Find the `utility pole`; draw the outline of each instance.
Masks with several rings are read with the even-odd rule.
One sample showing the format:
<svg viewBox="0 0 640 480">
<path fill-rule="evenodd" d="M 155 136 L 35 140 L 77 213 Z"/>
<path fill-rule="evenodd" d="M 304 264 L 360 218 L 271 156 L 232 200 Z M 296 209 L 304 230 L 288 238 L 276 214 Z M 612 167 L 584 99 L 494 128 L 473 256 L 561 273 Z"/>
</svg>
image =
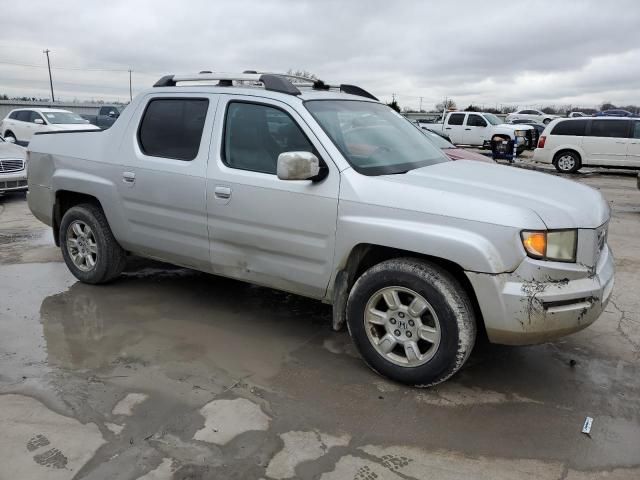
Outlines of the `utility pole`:
<svg viewBox="0 0 640 480">
<path fill-rule="evenodd" d="M 45 53 L 47 57 L 48 68 L 50 83 L 52 102 L 52 103 L 55 102 L 54 92 L 53 87 L 51 69 L 49 56 L 50 50 L 46 49 L 42 52 Z"/>
<path fill-rule="evenodd" d="M 422 112 L 422 107 L 423 97 L 418 97 L 420 98 L 420 102 L 419 111 Z"/>
<path fill-rule="evenodd" d="M 130 99 L 130 103 L 132 100 L 132 70 L 130 69 L 128 70 L 129 74 L 129 83 Z"/>
</svg>

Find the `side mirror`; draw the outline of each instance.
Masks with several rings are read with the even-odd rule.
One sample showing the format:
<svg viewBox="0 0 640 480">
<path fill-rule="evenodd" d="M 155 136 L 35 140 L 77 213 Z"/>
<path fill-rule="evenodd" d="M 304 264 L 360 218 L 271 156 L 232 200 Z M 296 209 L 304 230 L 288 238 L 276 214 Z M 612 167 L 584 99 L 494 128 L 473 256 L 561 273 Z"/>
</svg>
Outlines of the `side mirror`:
<svg viewBox="0 0 640 480">
<path fill-rule="evenodd" d="M 36 118 L 35 120 L 34 118 L 34 123 L 41 125 L 45 123 L 44 122 L 41 118 Z"/>
<path fill-rule="evenodd" d="M 293 152 L 284 152 L 279 155 L 277 161 L 277 175 L 280 180 L 307 180 L 317 176 L 320 171 L 320 163 L 318 158 L 313 154 L 309 152 L 299 151 Z"/>
<path fill-rule="evenodd" d="M 15 142 L 15 138 L 13 136 L 9 136 L 7 137 L 3 137 L 5 141 L 5 142 L 14 144 Z"/>
</svg>

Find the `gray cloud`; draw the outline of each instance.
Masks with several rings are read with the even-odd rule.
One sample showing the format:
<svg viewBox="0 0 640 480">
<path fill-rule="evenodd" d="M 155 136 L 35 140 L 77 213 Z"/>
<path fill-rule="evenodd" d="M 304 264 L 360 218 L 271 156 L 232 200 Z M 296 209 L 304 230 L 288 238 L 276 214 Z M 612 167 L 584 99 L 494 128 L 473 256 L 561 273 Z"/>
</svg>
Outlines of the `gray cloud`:
<svg viewBox="0 0 640 480">
<path fill-rule="evenodd" d="M 420 96 L 428 108 L 448 95 L 462 105 L 472 102 L 488 105 L 499 103 L 526 105 L 561 103 L 592 105 L 605 100 L 623 103 L 640 103 L 640 90 L 637 86 L 640 68 L 640 4 L 635 1 L 443 1 L 424 2 L 279 0 L 218 2 L 195 0 L 187 2 L 113 0 L 101 3 L 72 0 L 15 2 L 0 18 L 0 62 L 36 64 L 44 65 L 43 48 L 51 48 L 53 66 L 93 69 L 133 69 L 135 91 L 147 88 L 160 74 L 201 70 L 238 71 L 250 68 L 278 71 L 302 67 L 325 79 L 359 84 L 384 99 L 398 93 L 401 104 L 417 106 Z M 54 70 L 54 80 L 59 97 L 126 99 L 128 95 L 128 73 L 72 70 Z M 0 63 L 0 92 L 47 96 L 48 80 L 45 68 L 13 67 Z"/>
</svg>

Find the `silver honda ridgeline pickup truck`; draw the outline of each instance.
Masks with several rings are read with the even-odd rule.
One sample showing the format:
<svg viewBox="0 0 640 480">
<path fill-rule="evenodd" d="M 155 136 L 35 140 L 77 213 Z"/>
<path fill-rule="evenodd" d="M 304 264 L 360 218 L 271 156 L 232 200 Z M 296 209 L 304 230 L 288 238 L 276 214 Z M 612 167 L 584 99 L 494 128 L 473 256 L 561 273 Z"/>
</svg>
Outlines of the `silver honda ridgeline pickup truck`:
<svg viewBox="0 0 640 480">
<path fill-rule="evenodd" d="M 331 85 L 281 75 L 246 72 L 242 74 L 204 74 L 165 77 L 135 99 L 108 131 L 37 133 L 29 147 L 29 207 L 36 217 L 51 227 L 69 269 L 80 281 L 95 284 L 116 280 L 129 253 L 303 295 L 332 304 L 334 329 L 346 325 L 362 357 L 372 369 L 397 381 L 422 387 L 442 382 L 459 370 L 470 354 L 479 330 L 493 343 L 518 345 L 542 342 L 581 330 L 596 320 L 607 304 L 614 285 L 614 262 L 606 241 L 610 210 L 602 195 L 592 188 L 546 174 L 474 161 L 451 161 L 412 124 L 364 90 L 354 85 Z"/>
</svg>

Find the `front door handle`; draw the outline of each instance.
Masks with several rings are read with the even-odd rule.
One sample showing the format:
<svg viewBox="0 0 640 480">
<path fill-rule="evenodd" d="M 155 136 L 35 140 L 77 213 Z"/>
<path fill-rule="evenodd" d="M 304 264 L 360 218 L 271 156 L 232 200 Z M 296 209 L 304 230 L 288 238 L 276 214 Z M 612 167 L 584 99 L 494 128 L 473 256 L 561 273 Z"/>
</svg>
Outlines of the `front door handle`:
<svg viewBox="0 0 640 480">
<path fill-rule="evenodd" d="M 228 199 L 232 196 L 231 195 L 232 192 L 230 187 L 220 186 L 216 186 L 214 190 L 214 194 L 216 198 L 224 199 Z"/>
<path fill-rule="evenodd" d="M 133 172 L 123 172 L 123 182 L 127 184 L 131 184 L 135 183 L 135 173 Z"/>
<path fill-rule="evenodd" d="M 466 131 L 470 131 L 472 129 L 470 128 L 465 128 Z"/>
<path fill-rule="evenodd" d="M 444 129 L 450 130 L 451 128 L 452 127 L 447 127 Z"/>
</svg>

